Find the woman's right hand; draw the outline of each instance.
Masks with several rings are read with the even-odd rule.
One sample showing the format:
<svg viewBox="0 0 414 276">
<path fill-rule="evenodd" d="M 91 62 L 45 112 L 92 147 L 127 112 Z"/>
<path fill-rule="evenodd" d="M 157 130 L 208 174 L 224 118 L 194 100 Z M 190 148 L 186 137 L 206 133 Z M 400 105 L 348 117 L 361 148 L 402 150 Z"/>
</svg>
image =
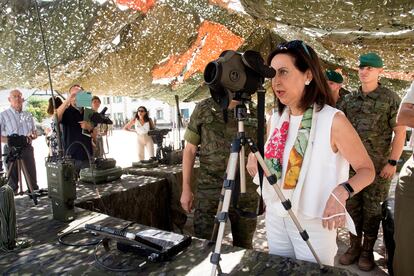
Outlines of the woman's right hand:
<svg viewBox="0 0 414 276">
<path fill-rule="evenodd" d="M 135 119 L 133 119 L 129 121 L 123 128 L 123 130 L 129 131 L 133 131 L 135 130 L 131 130 L 132 125 L 135 123 Z"/>
<path fill-rule="evenodd" d="M 183 191 L 181 195 L 180 202 L 183 209 L 188 213 L 190 213 L 192 209 L 193 199 L 194 201 L 194 196 L 192 192 L 188 190 L 183 190 Z"/>
<path fill-rule="evenodd" d="M 252 153 L 251 152 L 248 156 L 248 160 L 247 163 L 246 168 L 249 174 L 253 177 L 257 174 L 258 171 L 257 166 L 257 160 L 256 156 Z"/>
</svg>

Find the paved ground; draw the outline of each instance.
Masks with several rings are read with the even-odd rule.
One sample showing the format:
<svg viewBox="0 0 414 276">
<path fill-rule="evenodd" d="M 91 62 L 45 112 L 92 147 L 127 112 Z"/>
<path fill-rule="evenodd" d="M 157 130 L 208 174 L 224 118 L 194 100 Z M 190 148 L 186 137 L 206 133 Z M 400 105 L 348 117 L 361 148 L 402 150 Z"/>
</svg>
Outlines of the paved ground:
<svg viewBox="0 0 414 276">
<path fill-rule="evenodd" d="M 118 166 L 125 167 L 131 166 L 132 161 L 136 161 L 137 155 L 136 137 L 134 133 L 120 130 L 113 131 L 113 135 L 108 138 L 110 147 L 108 157 L 116 158 Z M 363 272 L 358 269 L 356 265 L 349 266 L 348 269 L 360 275 L 387 275 L 385 253 L 382 236 L 381 232 L 376 244 L 374 253 L 376 262 L 378 266 L 371 272 Z M 44 159 L 47 153 L 47 147 L 43 136 L 35 140 L 34 143 L 36 163 L 37 168 L 38 182 L 40 188 L 46 188 L 47 186 Z M 268 251 L 265 233 L 264 218 L 259 216 L 258 220 L 258 224 L 254 239 L 254 249 L 261 251 Z M 339 248 L 337 257 L 345 251 L 349 242 L 347 232 L 342 229 L 338 231 L 338 244 Z M 390 191 L 393 195 L 397 178 L 396 176 L 393 181 Z M 227 234 L 224 243 L 230 243 L 231 239 L 231 234 Z M 188 224 L 191 225 L 191 214 Z M 231 233 L 228 228 L 225 233 Z M 339 265 L 337 260 L 335 265 Z"/>
</svg>

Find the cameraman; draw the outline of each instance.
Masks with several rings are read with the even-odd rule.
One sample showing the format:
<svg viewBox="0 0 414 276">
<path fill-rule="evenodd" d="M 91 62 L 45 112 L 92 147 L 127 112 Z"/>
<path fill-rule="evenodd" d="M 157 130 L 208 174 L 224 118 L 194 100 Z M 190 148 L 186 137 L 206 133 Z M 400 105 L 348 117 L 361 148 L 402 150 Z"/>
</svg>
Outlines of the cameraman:
<svg viewBox="0 0 414 276">
<path fill-rule="evenodd" d="M 75 168 L 78 174 L 81 168 L 89 167 L 88 152 L 91 157 L 92 155 L 92 142 L 91 137 L 83 134 L 81 129 L 83 129 L 91 133 L 95 127 L 90 123 L 84 120 L 84 109 L 76 106 L 76 95 L 78 92 L 83 90 L 81 86 L 76 84 L 70 88 L 68 97 L 57 110 L 58 119 L 62 126 L 63 130 L 63 144 L 65 155 L 70 155 L 75 162 Z"/>
<path fill-rule="evenodd" d="M 12 151 L 7 144 L 8 140 L 8 136 L 15 135 L 27 136 L 27 145 L 21 148 L 21 157 L 23 162 L 27 169 L 28 173 L 26 181 L 30 181 L 34 190 L 38 190 L 36 171 L 33 148 L 31 144 L 32 140 L 37 138 L 35 123 L 32 115 L 28 112 L 22 111 L 23 101 L 22 93 L 17 89 L 10 91 L 8 99 L 11 107 L 0 113 L 1 137 L 1 141 L 6 144 L 4 147 L 4 153 L 7 154 Z M 9 186 L 13 189 L 15 194 L 18 192 L 18 175 L 17 166 L 15 165 L 13 169 L 9 174 Z M 7 162 L 6 166 L 8 170 L 12 160 L 5 158 Z"/>
</svg>

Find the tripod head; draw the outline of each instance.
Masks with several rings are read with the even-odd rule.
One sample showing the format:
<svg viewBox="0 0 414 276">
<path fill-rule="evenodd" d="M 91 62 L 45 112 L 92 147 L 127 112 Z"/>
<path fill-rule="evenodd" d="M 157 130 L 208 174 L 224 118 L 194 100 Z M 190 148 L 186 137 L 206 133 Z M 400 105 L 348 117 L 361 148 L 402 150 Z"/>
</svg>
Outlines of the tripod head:
<svg viewBox="0 0 414 276">
<path fill-rule="evenodd" d="M 29 142 L 29 138 L 27 136 L 15 134 L 11 134 L 13 135 L 7 136 L 7 145 L 9 149 L 9 151 L 6 158 L 6 163 L 17 160 L 22 158 L 22 150 L 30 144 Z"/>
<path fill-rule="evenodd" d="M 163 140 L 168 133 L 169 131 L 170 133 L 171 129 L 153 129 L 148 132 L 148 135 L 151 136 L 154 143 L 157 144 L 158 147 L 161 147 L 163 142 Z"/>
<path fill-rule="evenodd" d="M 238 104 L 237 104 L 234 110 L 234 115 L 237 121 L 245 121 L 248 116 L 246 104 L 244 101 L 242 101 Z"/>
</svg>

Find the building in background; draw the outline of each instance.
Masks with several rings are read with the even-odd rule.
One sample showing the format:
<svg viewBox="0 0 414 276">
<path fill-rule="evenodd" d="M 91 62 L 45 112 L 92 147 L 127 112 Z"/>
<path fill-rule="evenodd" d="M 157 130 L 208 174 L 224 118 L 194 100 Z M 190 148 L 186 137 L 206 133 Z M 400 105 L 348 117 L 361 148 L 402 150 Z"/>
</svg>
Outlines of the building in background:
<svg viewBox="0 0 414 276">
<path fill-rule="evenodd" d="M 155 99 L 145 100 L 127 97 L 111 96 L 100 96 L 102 101 L 101 108 L 108 107 L 108 111 L 106 112 L 114 123 L 114 127 L 117 128 L 121 127 L 134 116 L 139 106 L 145 106 L 149 112 L 149 116 L 156 122 L 156 128 L 175 128 L 177 125 L 177 117 L 176 106 L 172 106 L 164 102 Z M 185 127 L 188 121 L 190 116 L 195 107 L 195 103 L 180 103 L 180 109 L 183 121 Z"/>
<path fill-rule="evenodd" d="M 134 116 L 139 106 L 144 106 L 148 109 L 150 117 L 154 120 L 157 128 L 168 128 L 172 130 L 168 138 L 177 141 L 181 140 L 184 134 L 184 129 L 177 129 L 177 110 L 175 105 L 170 105 L 162 101 L 152 99 L 148 100 L 144 100 L 128 97 L 114 96 L 98 95 L 100 98 L 102 103 L 99 112 L 105 107 L 109 108 L 106 113 L 114 123 L 114 128 L 122 128 L 124 124 Z M 184 128 L 185 128 L 194 109 L 196 104 L 192 102 L 188 103 L 180 102 L 180 109 L 183 119 Z M 29 97 L 34 96 L 42 98 L 46 101 L 52 96 L 44 91 L 24 89 L 19 89 L 23 94 L 26 101 L 23 108 L 26 109 L 27 100 Z M 10 90 L 0 90 L 0 112 L 9 107 L 8 97 Z M 39 125 L 50 125 L 50 121 L 45 122 L 39 122 Z"/>
</svg>

